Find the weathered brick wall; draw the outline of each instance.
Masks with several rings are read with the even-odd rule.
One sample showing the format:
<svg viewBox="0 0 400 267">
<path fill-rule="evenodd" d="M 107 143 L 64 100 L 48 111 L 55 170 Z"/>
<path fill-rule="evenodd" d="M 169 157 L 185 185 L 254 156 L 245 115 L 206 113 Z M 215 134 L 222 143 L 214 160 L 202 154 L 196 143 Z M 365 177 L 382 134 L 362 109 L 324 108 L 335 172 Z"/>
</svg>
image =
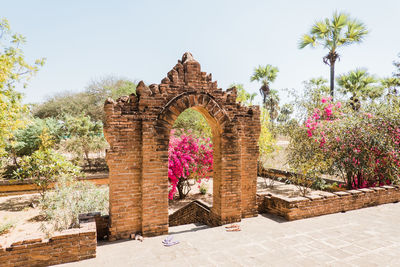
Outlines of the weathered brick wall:
<svg viewBox="0 0 400 267">
<path fill-rule="evenodd" d="M 104 130 L 106 138 L 110 145 L 106 158 L 110 173 L 110 239 L 128 238 L 131 233 L 141 232 L 146 236 L 164 234 L 168 233 L 168 156 L 169 134 L 175 120 L 186 108 L 192 108 L 203 114 L 212 129 L 214 153 L 213 178 L 213 205 L 210 218 L 221 224 L 240 221 L 242 217 L 255 216 L 257 211 L 256 198 L 256 164 L 258 156 L 258 138 L 260 130 L 259 119 L 260 112 L 258 107 L 245 107 L 236 103 L 236 88 L 223 91 L 217 87 L 217 83 L 212 81 L 211 75 L 201 71 L 200 64 L 194 60 L 190 53 L 185 53 L 182 58 L 160 83 L 147 86 L 142 82 L 138 83 L 136 95 L 122 97 L 116 101 L 108 99 L 105 104 L 106 120 Z"/>
<path fill-rule="evenodd" d="M 28 266 L 45 266 L 58 264 L 77 261 L 96 257 L 96 248 L 97 244 L 96 235 L 96 225 L 93 218 L 85 222 L 81 222 L 81 227 L 78 229 L 71 229 L 60 233 L 52 237 L 48 240 L 43 240 L 40 238 L 15 242 L 8 247 L 2 248 L 0 245 L 0 266 L 4 267 L 9 266 L 19 266 L 23 267 Z"/>
<path fill-rule="evenodd" d="M 259 213 L 263 213 L 266 212 L 278 215 L 290 220 L 294 220 L 312 217 L 357 209 L 372 206 L 400 201 L 400 186 L 383 186 L 366 189 L 352 190 L 331 193 L 325 192 L 323 196 L 313 196 L 290 198 L 286 198 L 282 196 L 267 194 L 258 194 L 257 199 Z"/>
<path fill-rule="evenodd" d="M 169 216 L 169 226 L 174 226 L 187 224 L 194 223 L 202 223 L 211 226 L 216 226 L 218 222 L 215 221 L 215 218 L 212 218 L 211 209 L 212 208 L 205 203 L 198 200 L 191 202 L 182 208 L 178 210 Z"/>
</svg>

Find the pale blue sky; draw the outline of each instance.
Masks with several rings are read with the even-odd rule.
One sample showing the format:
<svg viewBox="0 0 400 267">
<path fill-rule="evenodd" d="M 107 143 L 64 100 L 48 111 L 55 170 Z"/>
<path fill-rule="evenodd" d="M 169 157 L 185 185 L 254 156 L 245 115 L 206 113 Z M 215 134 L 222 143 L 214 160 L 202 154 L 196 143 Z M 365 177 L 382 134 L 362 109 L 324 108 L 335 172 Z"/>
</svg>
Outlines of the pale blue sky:
<svg viewBox="0 0 400 267">
<path fill-rule="evenodd" d="M 362 44 L 340 49 L 341 61 L 336 64 L 336 73 L 342 73 L 358 67 L 366 67 L 372 73 L 382 76 L 389 76 L 394 70 L 392 62 L 400 51 L 400 0 L 328 1 L 317 0 L 289 1 L 216 1 L 99 1 L 80 1 L 76 0 L 62 1 L 8 1 L 2 0 L 0 16 L 8 19 L 14 31 L 26 36 L 28 42 L 24 49 L 28 59 L 47 57 L 47 63 L 33 79 L 28 88 L 22 90 L 26 95 L 25 102 L 41 102 L 48 96 L 65 90 L 80 91 L 93 79 L 109 74 L 113 74 L 135 80 L 144 80 L 146 84 L 159 83 L 187 50 L 200 62 L 203 71 L 213 74 L 213 79 L 218 81 L 219 87 L 226 89 L 232 82 L 243 83 L 250 92 L 258 92 L 259 84 L 248 81 L 255 66 L 269 64 L 278 66 L 280 70 L 273 88 L 291 88 L 302 89 L 302 81 L 319 76 L 329 77 L 329 67 L 321 61 L 327 50 L 307 48 L 299 51 L 297 44 L 300 36 L 308 31 L 315 20 L 331 16 L 335 10 L 347 12 L 364 22 L 371 32 Z"/>
</svg>

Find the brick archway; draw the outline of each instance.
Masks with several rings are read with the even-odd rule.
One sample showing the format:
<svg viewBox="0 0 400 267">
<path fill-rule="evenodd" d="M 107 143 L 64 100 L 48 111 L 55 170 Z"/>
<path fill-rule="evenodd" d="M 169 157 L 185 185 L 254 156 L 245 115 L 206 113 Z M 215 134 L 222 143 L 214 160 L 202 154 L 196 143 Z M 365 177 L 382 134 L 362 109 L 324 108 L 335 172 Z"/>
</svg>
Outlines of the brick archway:
<svg viewBox="0 0 400 267">
<path fill-rule="evenodd" d="M 110 239 L 128 238 L 131 233 L 141 232 L 146 236 L 168 234 L 168 150 L 170 129 L 178 115 L 188 108 L 192 108 L 203 114 L 212 129 L 214 150 L 214 166 L 213 205 L 210 216 L 211 224 L 218 225 L 239 221 L 243 218 L 257 215 L 256 202 L 257 164 L 258 154 L 258 140 L 260 129 L 258 106 L 246 107 L 236 103 L 236 89 L 232 88 L 225 91 L 217 88 L 217 83 L 212 81 L 211 75 L 200 71 L 200 65 L 189 53 L 185 53 L 182 58 L 160 83 L 147 86 L 141 81 L 137 87 L 137 94 L 119 98 L 116 102 L 109 98 L 105 104 L 106 120 L 104 130 L 106 138 L 110 145 L 106 158 L 109 167 L 110 193 Z"/>
</svg>

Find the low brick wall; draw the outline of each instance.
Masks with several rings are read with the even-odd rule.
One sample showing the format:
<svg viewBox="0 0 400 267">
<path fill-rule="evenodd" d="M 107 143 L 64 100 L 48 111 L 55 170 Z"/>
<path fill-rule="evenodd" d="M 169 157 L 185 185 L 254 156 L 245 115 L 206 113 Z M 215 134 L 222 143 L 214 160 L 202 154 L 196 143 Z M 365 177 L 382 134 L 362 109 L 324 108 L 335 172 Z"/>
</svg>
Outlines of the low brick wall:
<svg viewBox="0 0 400 267">
<path fill-rule="evenodd" d="M 13 266 L 45 266 L 58 264 L 77 261 L 96 257 L 96 248 L 97 244 L 96 235 L 96 226 L 94 218 L 89 218 L 80 222 L 80 228 L 72 229 L 67 230 L 55 235 L 48 240 L 44 240 L 40 238 L 16 242 L 7 247 L 4 248 L 0 246 L 0 266 L 4 267 Z"/>
<path fill-rule="evenodd" d="M 38 192 L 38 187 L 34 184 L 32 179 L 26 179 L 24 180 L 0 180 L 0 196 L 16 195 L 21 194 Z M 100 174 L 92 175 L 85 177 L 79 177 L 78 179 L 82 181 L 87 181 L 92 183 L 96 185 L 108 185 L 109 183 L 108 174 L 106 173 L 104 174 Z M 54 187 L 54 182 L 48 187 L 50 188 Z"/>
<path fill-rule="evenodd" d="M 325 192 L 320 196 L 313 196 L 290 198 L 267 193 L 257 194 L 258 213 L 270 213 L 278 215 L 290 220 L 294 220 L 341 212 L 389 203 L 398 202 L 400 201 L 400 186 L 383 186 L 366 189 L 352 190 L 331 193 Z"/>
<path fill-rule="evenodd" d="M 205 203 L 199 200 L 195 200 L 182 208 L 178 210 L 169 216 L 169 226 L 175 226 L 193 223 L 202 223 L 211 226 L 217 226 L 218 223 L 215 217 L 211 211 L 211 207 Z"/>
</svg>

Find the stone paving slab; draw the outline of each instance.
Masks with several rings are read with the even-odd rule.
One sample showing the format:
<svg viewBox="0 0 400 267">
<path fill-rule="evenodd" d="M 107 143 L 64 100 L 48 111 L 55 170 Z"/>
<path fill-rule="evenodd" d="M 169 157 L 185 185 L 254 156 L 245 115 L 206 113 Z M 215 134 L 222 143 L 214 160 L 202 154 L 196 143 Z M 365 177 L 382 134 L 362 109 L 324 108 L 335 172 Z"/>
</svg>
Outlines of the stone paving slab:
<svg viewBox="0 0 400 267">
<path fill-rule="evenodd" d="M 142 243 L 138 241 L 125 241 L 99 244 L 97 251 L 97 258 L 68 264 L 64 266 L 111 266 L 115 267 L 124 266 L 400 266 L 400 203 L 395 203 L 341 213 L 288 222 L 278 217 L 266 214 L 253 218 L 245 219 L 240 223 L 242 232 L 226 232 L 224 227 L 210 228 L 204 225 L 200 226 L 193 224 L 172 227 L 168 230 L 180 244 L 172 247 L 165 247 L 160 243 L 167 236 L 161 236 L 145 239 Z"/>
</svg>

